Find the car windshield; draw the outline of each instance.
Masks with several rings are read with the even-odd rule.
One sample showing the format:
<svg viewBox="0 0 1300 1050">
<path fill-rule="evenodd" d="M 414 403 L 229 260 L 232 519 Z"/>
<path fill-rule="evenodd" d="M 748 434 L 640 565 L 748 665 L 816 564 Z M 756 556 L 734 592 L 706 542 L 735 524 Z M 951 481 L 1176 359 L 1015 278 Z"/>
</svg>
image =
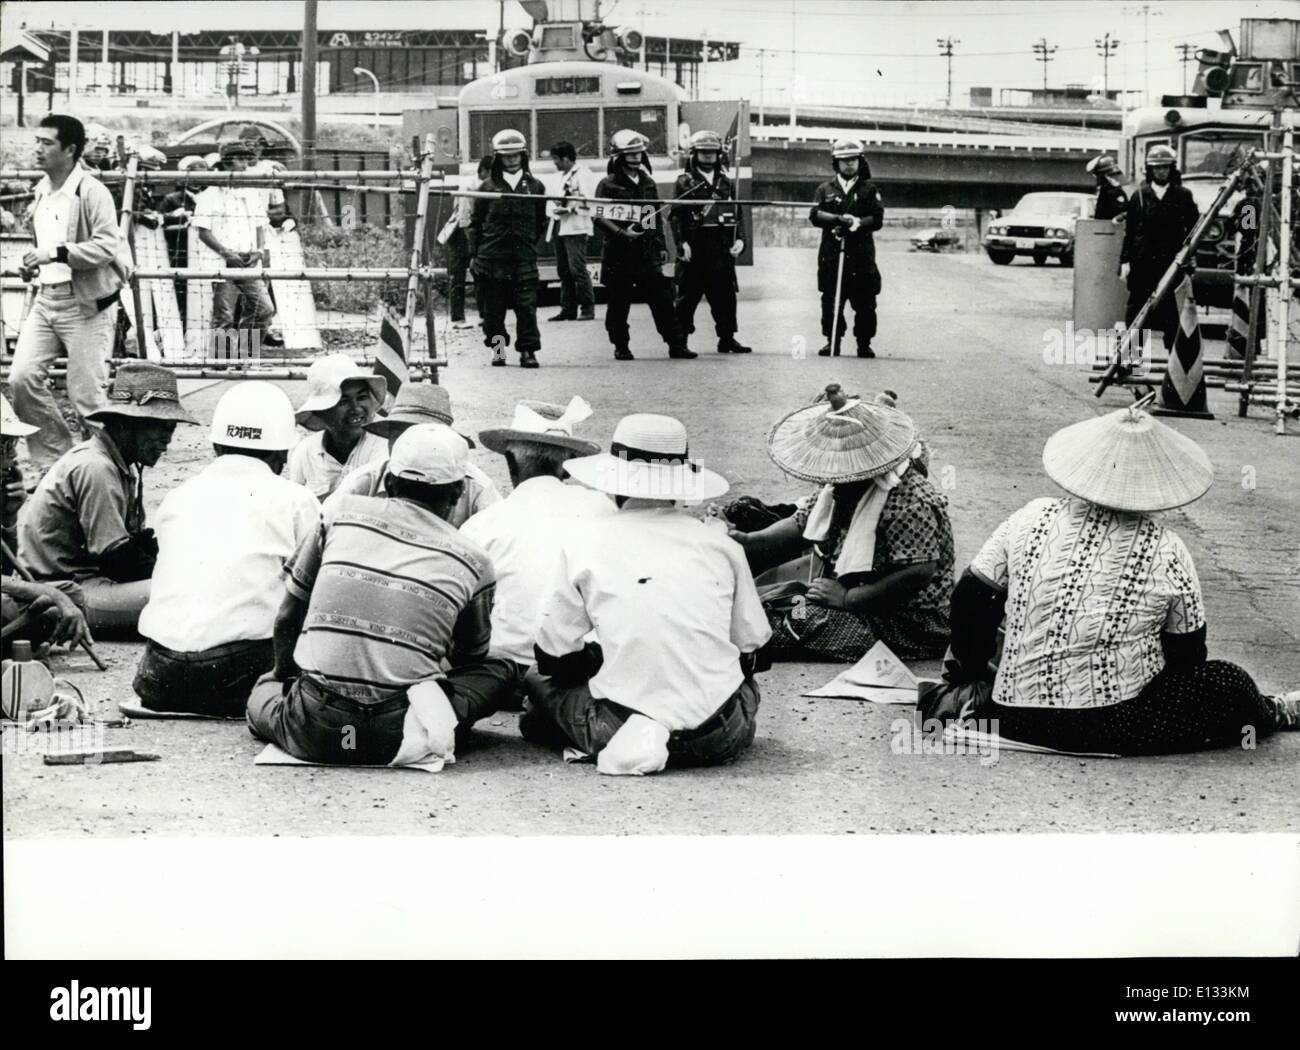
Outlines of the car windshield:
<svg viewBox="0 0 1300 1050">
<path fill-rule="evenodd" d="M 1018 215 L 1063 216 L 1083 214 L 1084 201 L 1078 198 L 1060 195 L 1043 195 L 1033 194 L 1022 198 L 1015 208 L 1014 213 Z"/>
</svg>

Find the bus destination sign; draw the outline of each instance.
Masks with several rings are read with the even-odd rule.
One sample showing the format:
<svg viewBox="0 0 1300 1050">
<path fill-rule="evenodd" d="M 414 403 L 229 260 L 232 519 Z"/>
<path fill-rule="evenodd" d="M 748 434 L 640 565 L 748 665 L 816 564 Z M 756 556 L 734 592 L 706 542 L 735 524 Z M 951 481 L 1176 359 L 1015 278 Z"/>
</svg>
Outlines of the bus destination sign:
<svg viewBox="0 0 1300 1050">
<path fill-rule="evenodd" d="M 601 91 L 599 76 L 567 76 L 563 77 L 541 77 L 534 79 L 535 97 L 571 96 L 576 95 L 599 95 Z"/>
</svg>

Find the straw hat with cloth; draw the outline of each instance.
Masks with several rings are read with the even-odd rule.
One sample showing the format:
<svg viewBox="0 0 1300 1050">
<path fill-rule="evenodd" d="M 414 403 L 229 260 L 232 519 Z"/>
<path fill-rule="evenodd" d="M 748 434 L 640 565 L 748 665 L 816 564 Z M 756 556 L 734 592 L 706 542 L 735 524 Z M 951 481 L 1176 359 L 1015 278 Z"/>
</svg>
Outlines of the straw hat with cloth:
<svg viewBox="0 0 1300 1050">
<path fill-rule="evenodd" d="M 623 417 L 616 427 L 610 451 L 568 460 L 564 465 L 573 478 L 591 488 L 616 496 L 668 501 L 698 502 L 718 497 L 728 492 L 729 484 L 724 477 L 701 466 L 689 458 L 687 431 L 681 422 L 669 416 L 642 413 Z"/>
<path fill-rule="evenodd" d="M 846 397 L 838 383 L 826 387 L 826 400 L 791 412 L 774 426 L 768 438 L 768 454 L 781 470 L 803 480 L 820 482 L 823 486 L 810 512 L 803 537 L 817 544 L 829 539 L 835 507 L 834 487 L 865 481 L 872 481 L 855 509 L 835 565 L 836 576 L 872 571 L 877 529 L 888 495 L 923 451 L 912 419 L 887 401 L 893 398 L 870 402 Z"/>
<path fill-rule="evenodd" d="M 366 430 L 380 437 L 391 440 L 409 426 L 432 423 L 440 423 L 450 427 L 454 422 L 450 395 L 444 387 L 436 384 L 407 382 L 401 386 L 387 415 L 377 417 L 365 426 Z M 476 447 L 475 442 L 465 434 L 460 434 L 470 448 Z"/>
<path fill-rule="evenodd" d="M 1206 493 L 1213 483 L 1214 469 L 1207 455 L 1195 442 L 1140 410 L 1140 404 L 1067 426 L 1049 437 L 1043 452 L 1043 462 L 1047 475 L 1067 492 L 1089 502 L 1117 511 L 1146 513 L 1172 509 L 1190 503 Z"/>
<path fill-rule="evenodd" d="M 362 381 L 370 386 L 372 397 L 376 405 L 382 405 L 387 391 L 385 379 L 366 369 L 345 354 L 332 354 L 315 360 L 308 369 L 307 378 L 308 388 L 306 397 L 295 413 L 296 422 L 306 429 L 316 431 L 323 429 L 323 424 L 315 414 L 335 407 L 341 401 L 343 384 L 349 381 Z"/>
<path fill-rule="evenodd" d="M 100 422 L 110 419 L 126 419 L 149 420 L 198 425 L 198 421 L 181 405 L 176 378 L 170 370 L 160 365 L 142 361 L 126 360 L 119 364 L 113 382 L 107 395 L 107 405 L 86 414 L 86 419 Z"/>
<path fill-rule="evenodd" d="M 552 446 L 572 451 L 581 456 L 595 456 L 601 451 L 598 444 L 573 436 L 574 427 L 592 416 L 591 406 L 581 397 L 575 396 L 564 406 L 533 400 L 522 400 L 517 404 L 511 426 L 480 431 L 479 437 L 485 447 L 503 456 L 511 443 L 523 442 Z"/>
</svg>

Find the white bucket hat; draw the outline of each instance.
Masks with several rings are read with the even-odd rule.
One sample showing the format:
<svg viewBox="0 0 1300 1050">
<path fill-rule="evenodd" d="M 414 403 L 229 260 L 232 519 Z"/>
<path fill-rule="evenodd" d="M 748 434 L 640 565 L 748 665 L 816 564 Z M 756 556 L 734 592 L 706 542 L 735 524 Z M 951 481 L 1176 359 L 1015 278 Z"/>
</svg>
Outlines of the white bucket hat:
<svg viewBox="0 0 1300 1050">
<path fill-rule="evenodd" d="M 310 430 L 319 430 L 324 428 L 314 413 L 329 410 L 339 403 L 342 395 L 342 387 L 345 382 L 357 380 L 368 383 L 377 408 L 383 405 L 387 390 L 385 378 L 368 371 L 345 354 L 333 354 L 318 359 L 311 364 L 307 374 L 308 391 L 305 398 L 296 411 L 295 417 L 298 424 Z"/>
<path fill-rule="evenodd" d="M 0 395 L 0 436 L 9 437 L 24 437 L 37 432 L 40 428 L 23 422 L 18 418 L 7 397 Z"/>
<path fill-rule="evenodd" d="M 616 428 L 609 452 L 567 460 L 565 466 L 572 477 L 589 487 L 612 495 L 656 500 L 696 502 L 715 498 L 728 492 L 729 484 L 724 477 L 690 460 L 686 429 L 678 419 L 658 414 L 632 414 L 621 419 Z"/>
<path fill-rule="evenodd" d="M 599 453 L 600 449 L 596 443 L 577 438 L 573 434 L 574 426 L 592 416 L 591 406 L 581 397 L 574 396 L 566 407 L 533 400 L 523 400 L 517 404 L 511 426 L 481 431 L 478 436 L 486 448 L 503 455 L 508 445 L 515 442 L 526 442 L 553 446 L 573 451 L 583 456 L 591 456 Z"/>
<path fill-rule="evenodd" d="M 1046 442 L 1042 460 L 1048 476 L 1066 491 L 1089 502 L 1118 511 L 1149 512 L 1172 509 L 1194 501 L 1207 492 L 1213 482 L 1214 469 L 1207 455 L 1194 441 L 1136 408 L 1127 408 L 1073 424 L 1058 431 Z"/>
</svg>

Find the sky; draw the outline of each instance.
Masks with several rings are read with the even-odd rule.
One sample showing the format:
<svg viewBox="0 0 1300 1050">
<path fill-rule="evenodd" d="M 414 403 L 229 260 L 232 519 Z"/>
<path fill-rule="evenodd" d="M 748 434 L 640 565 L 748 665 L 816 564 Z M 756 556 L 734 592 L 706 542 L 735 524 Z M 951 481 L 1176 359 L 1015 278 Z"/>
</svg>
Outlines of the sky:
<svg viewBox="0 0 1300 1050">
<path fill-rule="evenodd" d="M 1047 70 L 1049 87 L 1082 84 L 1101 89 L 1104 67 L 1095 42 L 1107 33 L 1121 42 L 1110 60 L 1109 87 L 1150 92 L 1151 98 L 1181 91 L 1183 70 L 1174 45 L 1216 46 L 1218 29 L 1236 30 L 1242 17 L 1300 17 L 1300 0 L 1173 0 L 1145 4 L 1128 0 L 1000 0 L 884 2 L 880 0 L 602 0 L 601 13 L 607 22 L 643 28 L 648 34 L 731 40 L 742 44 L 742 60 L 711 65 L 703 81 L 702 98 L 748 97 L 753 104 L 788 105 L 792 86 L 796 104 L 893 105 L 943 104 L 947 67 L 936 40 L 953 37 L 953 102 L 964 105 L 971 85 L 991 87 L 996 102 L 999 89 L 1042 87 L 1044 70 L 1031 49 L 1039 40 L 1054 48 Z M 25 19 L 30 26 L 68 28 L 73 20 L 85 28 L 171 29 L 290 28 L 301 24 L 302 4 L 296 0 L 145 0 L 136 3 L 38 2 L 11 1 L 4 4 L 5 30 Z M 320 0 L 319 23 L 321 30 L 447 28 L 496 30 L 502 7 L 494 0 Z M 507 27 L 530 26 L 532 21 L 515 0 L 503 4 Z"/>
</svg>

